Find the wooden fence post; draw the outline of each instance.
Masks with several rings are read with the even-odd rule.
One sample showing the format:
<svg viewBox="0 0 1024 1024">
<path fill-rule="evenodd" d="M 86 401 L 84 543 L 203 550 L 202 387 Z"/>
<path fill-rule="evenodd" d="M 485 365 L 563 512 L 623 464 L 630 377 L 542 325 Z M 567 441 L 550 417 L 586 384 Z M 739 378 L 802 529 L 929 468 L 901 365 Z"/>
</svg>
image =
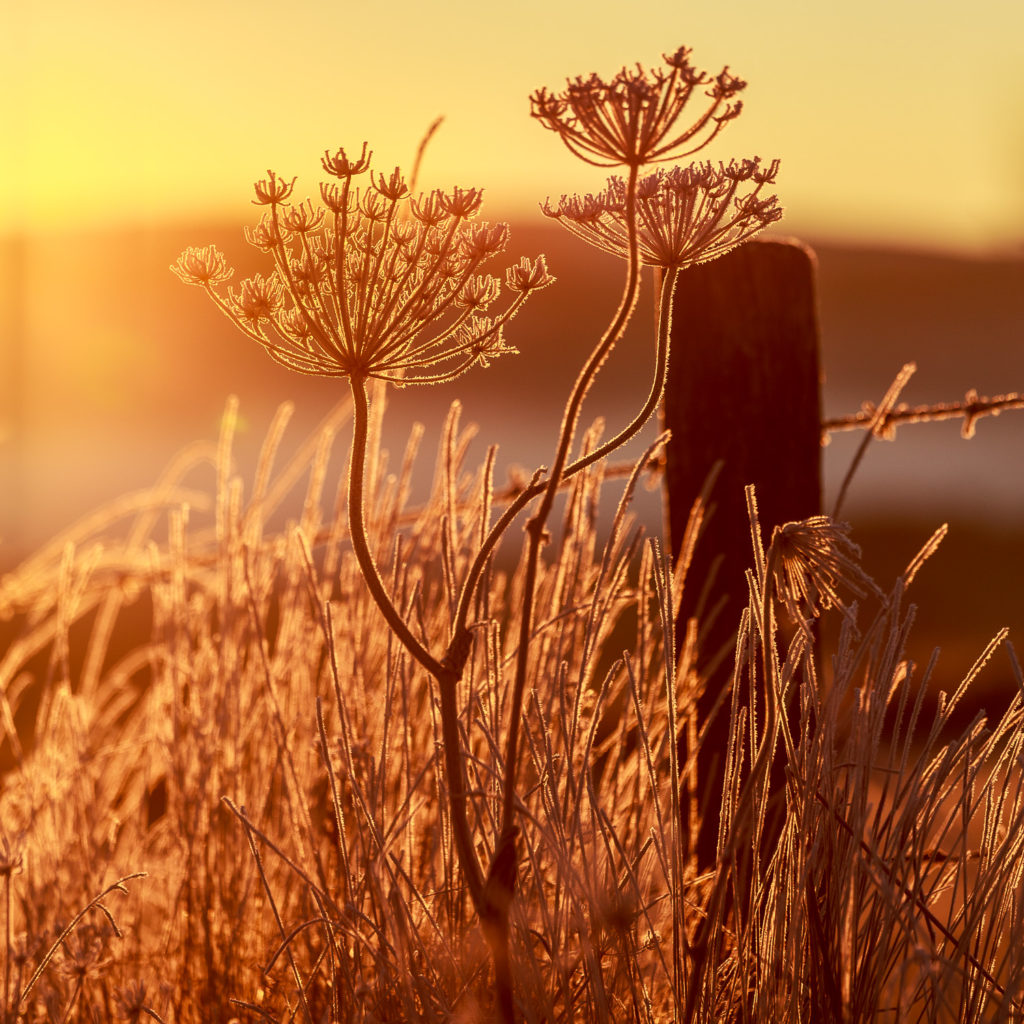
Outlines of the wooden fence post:
<svg viewBox="0 0 1024 1024">
<path fill-rule="evenodd" d="M 677 632 L 681 639 L 688 618 L 697 617 L 699 632 L 697 665 L 708 681 L 697 711 L 703 723 L 730 677 L 736 628 L 748 595 L 744 573 L 753 563 L 744 487 L 755 485 L 762 530 L 767 541 L 774 526 L 818 513 L 821 509 L 819 336 L 816 311 L 813 252 L 796 242 L 755 240 L 714 261 L 686 271 L 679 278 L 673 309 L 672 354 L 664 404 L 664 425 L 673 432 L 667 451 L 666 479 L 669 541 L 677 556 L 690 510 L 716 463 L 722 464 L 711 494 L 711 509 L 685 585 Z M 698 778 L 705 807 L 695 846 L 701 870 L 715 864 L 722 765 L 728 734 L 728 703 L 711 723 L 697 757 Z M 685 738 L 680 738 L 681 755 L 686 757 Z"/>
</svg>

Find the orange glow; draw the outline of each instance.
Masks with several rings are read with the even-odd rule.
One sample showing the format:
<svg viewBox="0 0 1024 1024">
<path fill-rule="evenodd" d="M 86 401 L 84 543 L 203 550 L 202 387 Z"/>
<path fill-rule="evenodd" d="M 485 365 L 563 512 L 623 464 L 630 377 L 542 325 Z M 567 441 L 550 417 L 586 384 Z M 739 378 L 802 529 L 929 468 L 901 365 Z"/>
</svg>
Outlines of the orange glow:
<svg viewBox="0 0 1024 1024">
<path fill-rule="evenodd" d="M 708 155 L 781 157 L 780 189 L 792 231 L 976 248 L 1016 246 L 1024 233 L 1024 202 L 1021 197 L 1024 6 L 993 0 L 974 3 L 869 0 L 855 8 L 784 0 L 770 6 L 744 0 L 723 7 L 706 0 L 681 8 L 664 0 L 646 5 L 644 17 L 626 20 L 611 1 L 487 5 L 457 0 L 438 9 L 406 0 L 389 4 L 386 19 L 365 5 L 298 1 L 284 9 L 262 0 L 244 6 L 187 2 L 149 7 L 118 0 L 88 6 L 56 0 L 12 8 L 7 17 L 6 92 L 8 152 L 16 155 L 0 171 L 0 231 L 241 213 L 249 183 L 270 165 L 315 192 L 319 151 L 371 141 L 378 167 L 407 164 L 425 127 L 441 112 L 448 118 L 428 156 L 423 183 L 484 185 L 492 215 L 528 211 L 548 195 L 598 187 L 603 178 L 578 164 L 528 118 L 527 95 L 539 85 L 559 86 L 570 73 L 609 72 L 628 61 L 658 62 L 661 52 L 686 42 L 699 65 L 716 71 L 725 63 L 750 82 L 743 117 L 726 131 Z"/>
<path fill-rule="evenodd" d="M 854 18 L 837 5 L 737 0 L 730 4 L 653 0 L 633 19 L 609 0 L 524 0 L 512 6 L 457 0 L 438 6 L 393 0 L 384 19 L 366 4 L 295 0 L 290 5 L 183 0 L 169 7 L 105 0 L 87 5 L 53 1 L 10 6 L 2 36 L 5 159 L 0 162 L 0 565 L 110 495 L 149 484 L 178 447 L 216 434 L 226 394 L 237 391 L 257 439 L 280 398 L 296 398 L 299 415 L 313 419 L 336 398 L 335 390 L 278 370 L 167 270 L 185 246 L 218 243 L 242 276 L 261 268 L 237 226 L 258 220 L 250 185 L 270 168 L 298 179 L 297 195 L 317 195 L 321 152 L 370 142 L 377 170 L 409 165 L 423 131 L 441 113 L 447 119 L 427 152 L 421 186 L 483 186 L 485 219 L 515 218 L 511 256 L 545 254 L 560 284 L 547 313 L 525 311 L 511 340 L 523 350 L 465 410 L 511 461 L 534 462 L 514 417 L 516 388 L 539 387 L 535 359 L 543 360 L 555 410 L 577 366 L 570 345 L 604 328 L 602 297 L 618 294 L 618 267 L 540 217 L 539 201 L 603 188 L 605 172 L 583 165 L 529 117 L 529 93 L 541 86 L 560 89 L 570 74 L 612 74 L 627 61 L 654 63 L 681 43 L 692 47 L 695 64 L 716 73 L 724 64 L 749 82 L 743 114 L 714 143 L 706 156 L 780 158 L 781 231 L 811 239 L 954 250 L 1018 252 L 1024 235 L 1024 59 L 1024 4 L 976 0 L 967 16 L 953 0 L 864 0 Z M 915 401 L 949 400 L 971 385 L 993 395 L 1019 386 L 1019 268 L 1011 259 L 993 261 L 979 282 L 968 261 L 868 264 L 834 251 L 824 262 L 822 304 L 833 412 L 846 413 L 885 386 L 902 358 L 926 358 L 939 376 Z M 402 423 L 419 416 L 435 429 L 452 394 L 440 392 L 429 409 L 404 396 Z M 647 373 L 625 359 L 612 376 L 625 393 L 626 372 Z M 902 272 L 913 290 L 902 307 L 892 282 Z M 989 474 L 1010 509 L 1013 480 Z M 985 473 L 971 449 L 958 473 Z M 1017 453 L 1020 438 L 1004 433 L 1004 449 Z M 985 436 L 1015 427 L 1007 416 Z"/>
</svg>

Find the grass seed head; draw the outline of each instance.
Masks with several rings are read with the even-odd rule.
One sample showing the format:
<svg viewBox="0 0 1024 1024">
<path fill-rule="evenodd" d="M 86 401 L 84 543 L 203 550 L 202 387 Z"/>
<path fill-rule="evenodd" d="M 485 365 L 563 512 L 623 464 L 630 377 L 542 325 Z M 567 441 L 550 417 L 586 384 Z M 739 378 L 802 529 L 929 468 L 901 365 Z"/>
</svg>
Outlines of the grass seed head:
<svg viewBox="0 0 1024 1024">
<path fill-rule="evenodd" d="M 805 621 L 818 617 L 822 611 L 834 608 L 849 616 L 851 598 L 862 598 L 869 594 L 880 596 L 880 590 L 860 565 L 860 549 L 848 536 L 849 528 L 846 524 L 836 523 L 828 516 L 819 515 L 777 527 L 773 533 L 769 563 L 774 566 L 772 584 L 778 599 L 794 622 Z"/>
</svg>

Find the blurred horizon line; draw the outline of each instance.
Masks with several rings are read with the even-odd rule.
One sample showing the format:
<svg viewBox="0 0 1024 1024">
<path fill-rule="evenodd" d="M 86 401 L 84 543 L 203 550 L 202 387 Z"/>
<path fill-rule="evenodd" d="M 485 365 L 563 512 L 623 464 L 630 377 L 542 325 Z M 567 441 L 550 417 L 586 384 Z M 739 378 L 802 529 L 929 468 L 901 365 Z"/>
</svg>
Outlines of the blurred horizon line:
<svg viewBox="0 0 1024 1024">
<path fill-rule="evenodd" d="M 1024 234 L 971 241 L 958 236 L 897 231 L 853 230 L 838 224 L 787 217 L 761 237 L 796 239 L 812 247 L 858 251 L 1013 262 L 1024 261 Z M 258 217 L 246 218 L 230 211 L 197 210 L 185 212 L 171 212 L 150 216 L 139 215 L 83 217 L 68 221 L 43 221 L 21 224 L 0 222 L 0 246 L 6 249 L 9 245 L 36 239 L 46 243 L 62 237 L 79 239 L 91 236 L 114 236 L 139 232 L 159 233 L 207 229 L 219 232 L 242 229 L 255 223 Z M 487 209 L 486 200 L 480 220 L 506 222 L 515 230 L 550 230 L 555 234 L 563 231 L 537 209 L 508 205 Z M 246 244 L 240 233 L 239 241 Z"/>
</svg>

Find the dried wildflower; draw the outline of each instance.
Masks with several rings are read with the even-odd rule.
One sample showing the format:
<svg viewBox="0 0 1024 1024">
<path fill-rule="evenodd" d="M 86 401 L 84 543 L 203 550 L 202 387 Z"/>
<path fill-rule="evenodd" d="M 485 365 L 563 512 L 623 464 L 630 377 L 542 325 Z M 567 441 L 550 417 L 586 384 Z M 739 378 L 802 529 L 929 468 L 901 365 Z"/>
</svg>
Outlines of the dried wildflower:
<svg viewBox="0 0 1024 1024">
<path fill-rule="evenodd" d="M 241 282 L 241 287 L 238 294 L 229 288 L 229 295 L 231 306 L 236 316 L 254 328 L 262 321 L 273 322 L 282 304 L 282 288 L 280 282 L 274 278 L 264 278 L 260 274 Z"/>
<path fill-rule="evenodd" d="M 478 275 L 466 282 L 455 301 L 458 306 L 475 310 L 480 309 L 486 309 L 496 298 L 499 292 L 500 284 L 494 277 Z"/>
<path fill-rule="evenodd" d="M 62 956 L 58 963 L 58 969 L 68 977 L 80 981 L 92 974 L 97 974 L 111 963 L 111 959 L 107 954 L 105 938 L 93 927 L 83 926 L 80 930 L 67 937 L 62 944 Z"/>
<path fill-rule="evenodd" d="M 747 84 L 731 75 L 725 67 L 716 77 L 695 69 L 689 60 L 690 50 L 682 46 L 673 55 L 663 55 L 669 70 L 624 67 L 607 83 L 595 74 L 568 80 L 565 92 L 555 95 L 542 88 L 531 96 L 531 113 L 544 127 L 556 132 L 574 155 L 595 166 L 638 166 L 690 156 L 708 144 L 727 122 L 738 116 L 742 108 L 741 101 L 730 102 Z M 685 127 L 676 125 L 695 93 L 701 86 L 707 101 L 698 116 Z"/>
<path fill-rule="evenodd" d="M 281 178 L 272 170 L 268 170 L 268 178 L 259 181 L 254 184 L 254 190 L 257 198 L 252 201 L 254 205 L 268 205 L 275 206 L 286 202 L 292 193 L 296 179 L 294 176 L 290 183 Z"/>
<path fill-rule="evenodd" d="M 0 877 L 8 877 L 19 872 L 23 862 L 23 855 L 24 835 L 20 833 L 12 839 L 6 834 L 0 832 Z"/>
<path fill-rule="evenodd" d="M 848 613 L 850 595 L 859 598 L 871 593 L 880 594 L 879 588 L 864 571 L 860 564 L 860 548 L 848 538 L 849 527 L 845 524 L 837 524 L 827 515 L 817 515 L 804 520 L 788 523 L 774 530 L 769 553 L 769 564 L 773 566 L 772 581 L 776 595 L 794 622 L 807 621 L 820 615 L 821 611 L 832 608 Z"/>
<path fill-rule="evenodd" d="M 225 257 L 214 245 L 202 247 L 190 247 L 185 250 L 171 269 L 185 284 L 203 286 L 213 286 L 224 282 L 232 276 L 233 270 L 228 267 Z"/>
<path fill-rule="evenodd" d="M 266 253 L 272 253 L 280 246 L 286 243 L 290 237 L 270 216 L 266 214 L 254 228 L 244 227 L 244 234 L 247 241 L 255 247 Z"/>
<path fill-rule="evenodd" d="M 637 181 L 636 208 L 639 257 L 647 265 L 680 269 L 717 258 L 781 218 L 782 210 L 775 195 L 761 196 L 764 186 L 775 182 L 778 160 L 763 168 L 758 158 L 721 164 L 699 163 L 654 172 Z M 563 197 L 556 208 L 546 203 L 543 212 L 595 247 L 627 259 L 629 251 L 629 224 L 627 210 L 627 183 L 618 177 L 611 177 L 606 189 L 597 195 Z M 738 196 L 740 185 L 753 182 L 752 190 Z"/>
<path fill-rule="evenodd" d="M 486 367 L 491 359 L 504 354 L 514 354 L 518 351 L 513 347 L 506 345 L 503 336 L 501 323 L 492 321 L 488 316 L 477 320 L 472 327 L 463 327 L 460 331 L 460 341 L 480 365 Z"/>
<path fill-rule="evenodd" d="M 143 1015 L 158 1021 L 163 1020 L 152 1008 L 147 1005 L 147 990 L 144 982 L 136 981 L 121 989 L 115 996 L 115 1007 L 119 1017 L 135 1024 L 143 1019 Z"/>
<path fill-rule="evenodd" d="M 517 266 L 509 268 L 506 273 L 506 284 L 509 289 L 516 292 L 524 292 L 535 291 L 545 287 L 554 281 L 553 277 L 547 273 L 543 257 L 535 261 L 531 261 L 523 257 Z"/>
<path fill-rule="evenodd" d="M 284 226 L 290 231 L 300 234 L 304 234 L 317 231 L 322 225 L 325 215 L 325 211 L 314 207 L 309 200 L 297 205 L 291 206 L 285 211 L 283 218 Z"/>
<path fill-rule="evenodd" d="M 327 173 L 344 180 L 350 179 L 354 176 L 363 173 L 369 168 L 372 157 L 372 152 L 367 152 L 368 143 L 364 142 L 360 157 L 354 161 L 348 158 L 343 148 L 339 148 L 333 157 L 327 150 L 321 160 L 322 166 Z"/>
<path fill-rule="evenodd" d="M 352 179 L 370 168 L 365 143 L 360 158 L 352 161 L 343 150 L 323 155 L 323 168 L 341 182 L 321 184 L 322 208 L 307 200 L 293 206 L 289 201 L 294 185 L 272 172 L 255 184 L 256 204 L 268 207 L 258 225 L 246 232 L 248 242 L 274 259 L 273 274 L 249 278 L 223 296 L 214 289 L 231 275 L 223 255 L 213 247 L 186 250 L 172 269 L 186 283 L 201 286 L 236 325 L 281 364 L 304 373 L 331 377 L 376 378 L 401 384 L 448 381 L 471 366 L 512 350 L 502 342 L 502 328 L 532 292 L 550 282 L 543 259 L 522 261 L 507 278 L 513 297 L 507 307 L 493 319 L 483 315 L 499 297 L 501 282 L 479 272 L 485 262 L 506 248 L 508 226 L 471 223 L 483 200 L 479 189 L 456 189 L 412 197 L 400 172 L 370 175 L 365 189 L 353 188 Z M 439 363 L 447 364 L 436 372 L 424 372 Z"/>
</svg>

